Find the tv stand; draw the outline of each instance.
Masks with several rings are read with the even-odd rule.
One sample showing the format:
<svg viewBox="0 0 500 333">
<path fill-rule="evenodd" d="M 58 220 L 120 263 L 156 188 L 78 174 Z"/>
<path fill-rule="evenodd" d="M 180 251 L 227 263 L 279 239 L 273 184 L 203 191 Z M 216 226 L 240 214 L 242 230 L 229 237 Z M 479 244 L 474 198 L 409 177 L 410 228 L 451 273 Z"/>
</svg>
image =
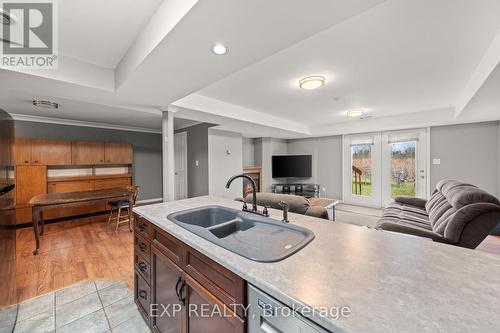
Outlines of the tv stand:
<svg viewBox="0 0 500 333">
<path fill-rule="evenodd" d="M 300 183 L 279 183 L 270 185 L 273 193 L 282 194 L 289 194 L 303 196 L 307 198 L 318 198 L 320 195 L 320 184 Z"/>
</svg>

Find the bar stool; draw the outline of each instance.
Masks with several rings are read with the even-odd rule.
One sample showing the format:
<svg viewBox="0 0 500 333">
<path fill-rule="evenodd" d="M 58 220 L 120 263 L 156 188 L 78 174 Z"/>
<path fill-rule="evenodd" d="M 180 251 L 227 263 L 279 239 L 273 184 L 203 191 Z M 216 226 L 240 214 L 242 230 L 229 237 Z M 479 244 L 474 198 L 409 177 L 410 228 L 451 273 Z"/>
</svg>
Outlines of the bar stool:
<svg viewBox="0 0 500 333">
<path fill-rule="evenodd" d="M 115 201 L 111 201 L 108 203 L 111 207 L 110 215 L 109 216 L 107 226 L 109 227 L 110 223 L 114 220 L 116 221 L 116 225 L 115 232 L 117 232 L 119 225 L 123 223 L 129 223 L 129 228 L 132 232 L 132 222 L 129 218 L 129 213 L 130 209 L 132 209 L 135 204 L 140 190 L 140 186 L 130 186 L 126 188 L 133 191 L 132 207 L 129 206 L 129 202 L 124 200 Z M 113 213 L 116 211 L 115 217 L 113 217 Z"/>
</svg>

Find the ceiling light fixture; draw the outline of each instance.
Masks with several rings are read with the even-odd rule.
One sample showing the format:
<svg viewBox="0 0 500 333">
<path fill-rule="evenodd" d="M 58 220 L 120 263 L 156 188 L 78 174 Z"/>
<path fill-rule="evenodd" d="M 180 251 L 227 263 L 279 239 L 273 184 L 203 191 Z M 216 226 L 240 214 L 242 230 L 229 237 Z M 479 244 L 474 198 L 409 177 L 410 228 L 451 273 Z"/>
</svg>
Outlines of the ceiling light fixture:
<svg viewBox="0 0 500 333">
<path fill-rule="evenodd" d="M 311 76 L 301 79 L 299 82 L 299 87 L 306 90 L 311 90 L 319 88 L 324 85 L 326 81 L 325 77 L 318 75 L 313 75 L 315 76 Z"/>
<path fill-rule="evenodd" d="M 217 55 L 223 55 L 227 54 L 228 51 L 227 47 L 221 44 L 217 44 L 212 47 L 212 52 Z"/>
<path fill-rule="evenodd" d="M 35 106 L 43 108 L 52 109 L 58 109 L 59 105 L 58 103 L 48 101 L 44 100 L 33 100 L 32 103 Z"/>
<path fill-rule="evenodd" d="M 350 118 L 359 118 L 363 116 L 365 114 L 366 110 L 361 108 L 354 108 L 356 109 L 351 109 L 347 111 L 347 116 Z"/>
</svg>

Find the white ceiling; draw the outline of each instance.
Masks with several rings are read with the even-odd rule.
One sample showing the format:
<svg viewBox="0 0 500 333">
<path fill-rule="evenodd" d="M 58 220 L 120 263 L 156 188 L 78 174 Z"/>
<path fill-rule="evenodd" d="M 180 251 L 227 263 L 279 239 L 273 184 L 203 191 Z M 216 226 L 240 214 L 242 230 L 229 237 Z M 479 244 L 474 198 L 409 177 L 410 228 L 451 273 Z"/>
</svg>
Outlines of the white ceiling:
<svg viewBox="0 0 500 333">
<path fill-rule="evenodd" d="M 370 111 L 370 115 L 380 117 L 406 113 L 420 112 L 453 106 L 476 66 L 500 28 L 500 1 L 494 0 L 479 1 L 459 0 L 400 0 L 389 1 L 313 36 L 199 91 L 199 94 L 262 112 L 313 126 L 328 123 L 347 121 L 346 109 L 364 107 Z M 298 86 L 299 79 L 314 74 L 323 74 L 329 82 L 323 87 L 313 91 L 301 90 Z"/>
<path fill-rule="evenodd" d="M 59 9 L 60 54 L 105 68 L 114 69 L 120 61 L 161 2 L 161 0 L 143 0 L 139 2 L 135 0 L 90 0 L 78 1 L 73 0 L 69 1 L 58 1 Z"/>
<path fill-rule="evenodd" d="M 160 109 L 172 104 L 179 109 L 177 117 L 220 124 L 221 128 L 240 132 L 247 136 L 273 136 L 285 138 L 337 134 L 349 131 L 369 131 L 387 127 L 398 128 L 462 122 L 500 119 L 496 106 L 500 104 L 498 70 L 486 76 L 500 59 L 500 22 L 497 17 L 500 7 L 499 0 L 318 0 L 313 2 L 281 0 L 215 0 L 207 1 L 185 0 L 144 0 L 140 2 L 125 0 L 75 0 L 60 2 L 60 65 L 58 70 L 32 71 L 25 72 L 0 69 L 0 107 L 13 113 L 149 129 L 156 131 L 162 127 Z M 299 78 L 313 74 L 324 74 L 328 85 L 313 91 L 303 91 L 297 87 Z M 38 96 L 59 102 L 62 108 L 57 112 L 34 109 L 28 102 Z M 371 119 L 347 120 L 345 110 L 352 107 L 363 107 L 369 110 Z M 229 47 L 229 54 L 221 57 L 210 53 L 210 46 L 220 41 Z M 467 107 L 456 112 L 458 100 Z M 496 48 L 490 47 L 498 33 Z"/>
</svg>

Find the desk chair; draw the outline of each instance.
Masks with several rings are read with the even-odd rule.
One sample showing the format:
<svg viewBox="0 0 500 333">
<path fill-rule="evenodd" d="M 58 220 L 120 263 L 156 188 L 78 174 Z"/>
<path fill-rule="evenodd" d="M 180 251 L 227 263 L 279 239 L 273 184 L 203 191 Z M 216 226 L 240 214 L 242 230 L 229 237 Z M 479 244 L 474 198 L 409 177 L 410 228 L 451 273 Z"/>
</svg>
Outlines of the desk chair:
<svg viewBox="0 0 500 333">
<path fill-rule="evenodd" d="M 116 225 L 115 232 L 117 231 L 120 224 L 128 222 L 130 231 L 133 230 L 132 226 L 132 222 L 129 218 L 129 210 L 132 209 L 136 202 L 139 193 L 140 187 L 138 186 L 129 186 L 126 188 L 134 192 L 133 197 L 132 203 L 132 207 L 129 206 L 129 202 L 124 200 L 115 201 L 111 201 L 108 203 L 111 207 L 110 215 L 109 216 L 107 226 L 109 227 L 110 223 L 114 220 L 116 221 Z M 112 215 L 116 212 L 115 216 Z"/>
</svg>

